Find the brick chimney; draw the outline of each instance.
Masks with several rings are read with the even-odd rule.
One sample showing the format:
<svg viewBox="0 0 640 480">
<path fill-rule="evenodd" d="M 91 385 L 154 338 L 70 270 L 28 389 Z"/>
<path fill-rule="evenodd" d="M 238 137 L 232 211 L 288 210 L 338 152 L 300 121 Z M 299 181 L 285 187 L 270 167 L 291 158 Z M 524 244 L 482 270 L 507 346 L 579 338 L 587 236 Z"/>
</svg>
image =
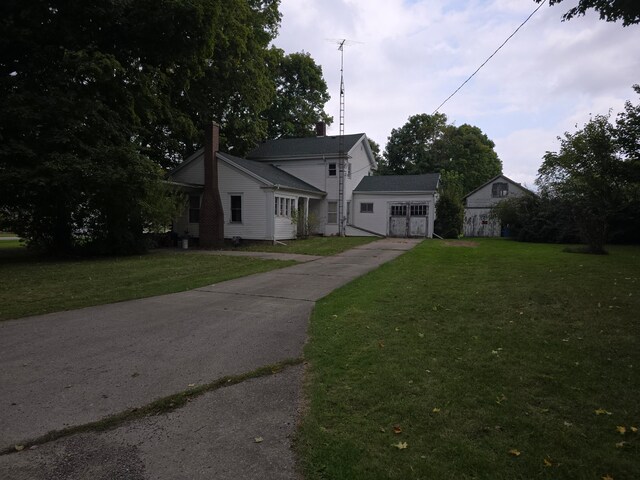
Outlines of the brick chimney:
<svg viewBox="0 0 640 480">
<path fill-rule="evenodd" d="M 326 123 L 324 122 L 317 122 L 316 125 L 316 133 L 317 137 L 322 137 L 326 136 Z"/>
<path fill-rule="evenodd" d="M 217 123 L 213 122 L 205 126 L 204 159 L 204 189 L 200 211 L 200 224 L 199 243 L 202 248 L 222 248 L 224 241 L 224 220 L 222 204 L 220 196 L 218 178 L 218 164 L 217 153 L 219 149 L 219 133 L 220 127 Z"/>
</svg>

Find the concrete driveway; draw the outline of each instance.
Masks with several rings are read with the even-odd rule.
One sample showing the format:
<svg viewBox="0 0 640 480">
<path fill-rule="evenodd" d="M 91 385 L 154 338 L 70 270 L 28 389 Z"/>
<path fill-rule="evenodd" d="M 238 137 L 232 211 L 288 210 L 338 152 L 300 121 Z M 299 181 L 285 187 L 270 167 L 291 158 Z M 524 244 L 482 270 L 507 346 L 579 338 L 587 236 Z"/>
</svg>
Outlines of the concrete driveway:
<svg viewBox="0 0 640 480">
<path fill-rule="evenodd" d="M 254 275 L 180 293 L 2 322 L 0 330 L 0 449 L 21 445 L 51 432 L 90 423 L 224 377 L 243 374 L 264 366 L 301 358 L 309 317 L 315 301 L 341 286 L 412 248 L 419 241 L 402 239 L 384 239 L 339 254 L 275 271 Z M 143 479 L 255 478 L 296 479 L 294 458 L 290 448 L 301 394 L 303 367 L 297 364 L 279 370 L 277 374 L 258 377 L 224 388 L 215 389 L 170 412 L 125 423 L 106 432 L 91 432 L 72 435 L 17 452 L 0 455 L 0 479 L 112 478 Z"/>
</svg>

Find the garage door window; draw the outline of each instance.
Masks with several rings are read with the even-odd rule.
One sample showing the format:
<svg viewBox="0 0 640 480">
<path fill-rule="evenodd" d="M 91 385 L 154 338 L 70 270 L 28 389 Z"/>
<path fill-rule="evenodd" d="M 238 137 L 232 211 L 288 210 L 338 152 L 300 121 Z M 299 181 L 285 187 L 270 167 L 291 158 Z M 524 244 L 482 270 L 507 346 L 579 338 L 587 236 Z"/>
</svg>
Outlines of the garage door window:
<svg viewBox="0 0 640 480">
<path fill-rule="evenodd" d="M 411 205 L 411 216 L 427 216 L 427 205 L 425 204 L 419 204 L 415 205 Z"/>
<path fill-rule="evenodd" d="M 407 212 L 407 206 L 405 205 L 392 205 L 391 208 L 391 216 L 406 216 Z"/>
</svg>

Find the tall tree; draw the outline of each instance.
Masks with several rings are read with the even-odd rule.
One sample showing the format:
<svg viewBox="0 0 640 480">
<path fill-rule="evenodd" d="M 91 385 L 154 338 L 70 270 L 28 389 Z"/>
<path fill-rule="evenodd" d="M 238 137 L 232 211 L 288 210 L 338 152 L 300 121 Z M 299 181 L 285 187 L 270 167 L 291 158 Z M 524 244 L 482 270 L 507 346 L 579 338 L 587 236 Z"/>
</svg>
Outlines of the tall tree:
<svg viewBox="0 0 640 480">
<path fill-rule="evenodd" d="M 445 172 L 457 173 L 459 185 L 465 194 L 502 172 L 502 164 L 494 149 L 495 145 L 478 127 L 465 124 L 458 127 L 447 123 L 447 117 L 443 114 L 428 115 L 422 114 L 410 117 L 407 123 L 399 129 L 392 130 L 384 155 L 384 163 L 377 173 L 382 174 L 407 174 Z"/>
<path fill-rule="evenodd" d="M 571 8 L 562 16 L 563 20 L 569 20 L 577 16 L 585 15 L 587 10 L 593 9 L 600 13 L 600 19 L 610 22 L 623 21 L 623 26 L 627 26 L 640 23 L 640 3 L 636 0 L 579 0 L 578 5 Z M 549 0 L 549 5 L 552 6 L 561 2 L 564 0 Z M 536 3 L 541 3 L 546 0 L 535 0 Z"/>
<path fill-rule="evenodd" d="M 433 115 L 421 114 L 411 116 L 405 124 L 398 129 L 393 129 L 387 143 L 384 154 L 385 163 L 378 173 L 391 174 L 407 174 L 438 171 L 439 166 L 435 164 L 431 147 L 434 142 L 442 136 L 446 126 L 447 118 L 445 114 L 437 113 Z"/>
<path fill-rule="evenodd" d="M 3 113 L 0 119 L 0 207 L 4 221 L 15 231 L 50 250 L 61 252 L 88 246 L 103 252 L 136 251 L 144 247 L 142 232 L 149 215 L 165 210 L 158 205 L 158 187 L 163 175 L 157 164 L 167 167 L 182 154 L 196 148 L 201 141 L 200 123 L 220 118 L 234 137 L 233 144 L 248 148 L 266 133 L 266 124 L 252 121 L 268 106 L 274 94 L 274 82 L 265 63 L 268 44 L 274 38 L 279 21 L 278 0 L 154 0 L 87 2 L 79 0 L 7 0 L 0 4 L 0 108 Z"/>
<path fill-rule="evenodd" d="M 324 122 L 330 125 L 333 119 L 324 111 L 324 107 L 330 98 L 326 83 L 323 77 L 321 68 L 308 53 L 294 53 L 287 55 L 280 49 L 274 48 L 271 50 L 273 69 L 273 75 L 275 79 L 276 96 L 271 105 L 265 112 L 264 116 L 268 124 L 267 131 L 268 138 L 293 137 L 304 137 L 316 135 L 315 127 L 318 122 Z"/>
<path fill-rule="evenodd" d="M 620 155 L 615 139 L 615 131 L 607 116 L 599 115 L 589 121 L 584 128 L 572 134 L 567 132 L 564 137 L 559 139 L 561 143 L 559 152 L 546 152 L 536 181 L 542 192 L 546 195 L 564 200 L 571 209 L 573 219 L 583 239 L 592 253 L 604 253 L 604 247 L 608 237 L 609 222 L 624 204 L 624 197 L 627 180 L 625 175 L 624 162 Z"/>
</svg>

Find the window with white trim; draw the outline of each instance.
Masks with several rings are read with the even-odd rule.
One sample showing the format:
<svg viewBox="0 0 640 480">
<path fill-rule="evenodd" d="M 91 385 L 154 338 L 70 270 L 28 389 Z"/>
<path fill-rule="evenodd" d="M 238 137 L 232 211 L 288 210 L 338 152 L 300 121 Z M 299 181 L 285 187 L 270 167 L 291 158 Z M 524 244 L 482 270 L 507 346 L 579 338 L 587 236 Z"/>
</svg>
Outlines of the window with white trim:
<svg viewBox="0 0 640 480">
<path fill-rule="evenodd" d="M 374 213 L 373 207 L 373 203 L 361 203 L 360 206 L 360 213 Z"/>
<path fill-rule="evenodd" d="M 427 216 L 427 204 L 412 204 L 410 207 L 410 212 L 411 216 Z"/>
<path fill-rule="evenodd" d="M 407 215 L 407 206 L 406 204 L 404 205 L 391 205 L 391 216 L 403 216 L 403 217 Z"/>
<path fill-rule="evenodd" d="M 335 163 L 329 163 L 328 166 L 328 176 L 336 176 L 337 174 L 337 164 Z"/>
<path fill-rule="evenodd" d="M 242 223 L 242 195 L 230 195 L 230 201 L 231 223 Z"/>
<path fill-rule="evenodd" d="M 327 205 L 328 205 L 327 216 L 327 223 L 330 224 L 337 224 L 338 222 L 338 209 L 337 202 L 335 201 L 329 201 Z"/>
</svg>

